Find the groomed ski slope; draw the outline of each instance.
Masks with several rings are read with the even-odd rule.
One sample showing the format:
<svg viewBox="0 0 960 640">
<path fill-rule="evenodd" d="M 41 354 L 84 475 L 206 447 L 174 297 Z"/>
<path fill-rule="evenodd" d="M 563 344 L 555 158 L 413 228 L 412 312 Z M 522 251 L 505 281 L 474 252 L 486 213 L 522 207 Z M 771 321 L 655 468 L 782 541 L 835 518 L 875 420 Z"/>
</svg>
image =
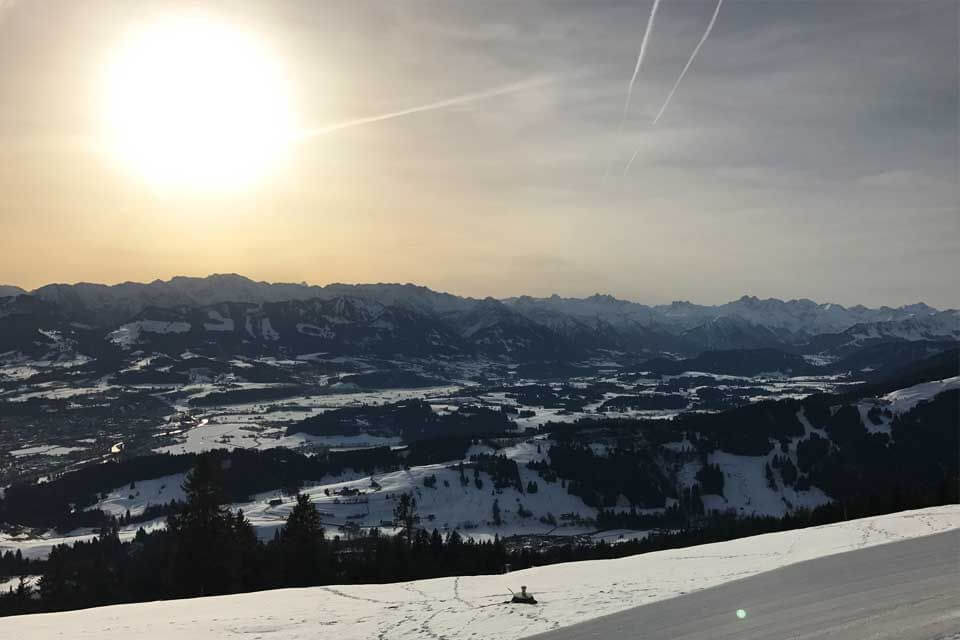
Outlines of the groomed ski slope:
<svg viewBox="0 0 960 640">
<path fill-rule="evenodd" d="M 577 562 L 530 569 L 505 575 L 446 578 L 385 585 L 356 585 L 279 590 L 249 594 L 114 606 L 87 610 L 0 619 L 0 637 L 42 640 L 57 638 L 119 640 L 141 640 L 239 638 L 274 640 L 332 637 L 342 640 L 393 639 L 492 639 L 512 640 L 815 558 L 960 528 L 960 505 L 949 505 L 682 549 L 657 552 L 613 560 Z M 514 589 L 526 584 L 541 602 L 536 606 L 505 606 L 508 587 Z"/>
</svg>

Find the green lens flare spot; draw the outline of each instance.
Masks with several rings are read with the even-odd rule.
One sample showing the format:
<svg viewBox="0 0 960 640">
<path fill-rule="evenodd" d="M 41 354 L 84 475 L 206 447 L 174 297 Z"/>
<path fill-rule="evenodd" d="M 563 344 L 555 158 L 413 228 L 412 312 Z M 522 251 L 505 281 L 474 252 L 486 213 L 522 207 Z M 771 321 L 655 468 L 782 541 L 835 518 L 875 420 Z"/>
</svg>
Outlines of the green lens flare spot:
<svg viewBox="0 0 960 640">
<path fill-rule="evenodd" d="M 746 618 L 747 616 L 747 612 L 743 609 L 738 609 L 736 612 L 736 616 L 741 620 Z"/>
</svg>

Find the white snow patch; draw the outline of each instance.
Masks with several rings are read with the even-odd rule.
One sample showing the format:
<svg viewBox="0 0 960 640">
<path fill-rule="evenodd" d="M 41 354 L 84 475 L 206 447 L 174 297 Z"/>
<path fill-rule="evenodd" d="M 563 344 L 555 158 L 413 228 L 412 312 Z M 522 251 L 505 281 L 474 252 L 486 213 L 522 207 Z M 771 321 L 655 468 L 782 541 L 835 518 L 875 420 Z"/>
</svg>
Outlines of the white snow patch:
<svg viewBox="0 0 960 640">
<path fill-rule="evenodd" d="M 326 352 L 316 352 L 314 353 L 301 354 L 296 356 L 296 360 L 301 361 L 321 361 L 327 359 L 328 353 Z"/>
<path fill-rule="evenodd" d="M 269 317 L 265 317 L 261 319 L 261 332 L 264 339 L 274 341 L 279 340 L 280 336 L 273 328 Z"/>
<path fill-rule="evenodd" d="M 17 589 L 20 582 L 20 576 L 4 579 L 0 578 L 0 594 L 6 594 Z M 41 577 L 40 575 L 26 575 L 24 577 L 26 586 L 34 589 L 36 588 Z"/>
<path fill-rule="evenodd" d="M 0 377 L 15 380 L 25 380 L 39 373 L 39 369 L 30 366 L 8 365 L 0 366 Z"/>
<path fill-rule="evenodd" d="M 106 498 L 101 499 L 88 509 L 101 509 L 107 514 L 119 517 L 124 516 L 128 510 L 131 516 L 140 516 L 150 505 L 161 505 L 166 504 L 173 500 L 183 501 L 185 497 L 182 486 L 186 477 L 186 473 L 179 473 L 148 480 L 136 481 L 131 489 L 129 485 L 109 491 Z"/>
<path fill-rule="evenodd" d="M 208 316 L 213 322 L 204 323 L 205 330 L 210 331 L 216 331 L 233 332 L 235 327 L 233 319 L 225 317 L 215 310 L 208 310 Z"/>
<path fill-rule="evenodd" d="M 826 366 L 835 362 L 840 358 L 838 357 L 825 354 L 806 354 L 801 357 L 808 363 L 815 366 Z"/>
<path fill-rule="evenodd" d="M 297 449 L 303 447 L 361 448 L 396 445 L 400 443 L 400 437 L 385 437 L 366 434 L 331 436 L 319 436 L 302 433 L 284 435 L 285 427 L 264 427 L 254 422 L 239 420 L 235 416 L 211 419 L 178 434 L 169 431 L 167 435 L 178 435 L 178 443 L 153 449 L 155 452 L 176 454 L 195 453 L 216 449 L 231 449 L 238 448 L 263 450 L 278 447 Z"/>
<path fill-rule="evenodd" d="M 296 326 L 298 332 L 305 335 L 327 339 L 333 339 L 335 336 L 335 332 L 328 327 L 319 327 L 315 325 L 304 323 L 298 323 Z"/>
<path fill-rule="evenodd" d="M 884 415 L 884 413 L 880 413 L 880 423 L 876 424 L 870 419 L 869 415 L 870 409 L 877 408 L 881 410 L 887 409 L 882 401 L 866 399 L 857 404 L 857 408 L 859 413 L 861 422 L 869 433 L 891 433 L 891 427 L 892 417 L 890 414 Z"/>
<path fill-rule="evenodd" d="M 912 409 L 921 402 L 929 400 L 938 394 L 949 390 L 960 389 L 960 376 L 924 383 L 892 392 L 881 398 L 888 403 L 888 408 L 895 413 L 906 413 Z"/>
<path fill-rule="evenodd" d="M 84 451 L 85 447 L 73 447 L 53 445 L 40 445 L 15 450 L 8 452 L 15 458 L 25 457 L 34 455 L 57 456 L 64 456 L 77 451 Z"/>
<path fill-rule="evenodd" d="M 791 487 L 782 486 L 778 480 L 778 490 L 769 488 L 765 474 L 765 465 L 769 463 L 771 456 L 780 453 L 776 450 L 767 456 L 742 456 L 720 451 L 709 454 L 708 462 L 719 466 L 724 475 L 723 496 L 709 495 L 703 496 L 704 507 L 708 510 L 726 511 L 733 510 L 740 515 L 769 515 L 781 517 L 798 507 L 813 508 L 830 502 L 830 498 L 820 488 L 814 487 L 806 491 L 797 491 Z"/>
<path fill-rule="evenodd" d="M 40 536 L 33 536 L 26 534 L 11 535 L 0 532 L 0 554 L 19 549 L 25 558 L 34 559 L 46 558 L 53 547 L 62 544 L 70 545 L 80 541 L 88 541 L 97 536 L 97 530 L 87 528 L 77 529 L 62 535 L 54 532 L 48 532 Z M 120 539 L 126 541 L 132 540 L 136 535 L 138 529 L 142 527 L 148 532 L 165 528 L 166 524 L 166 517 L 136 524 L 132 524 L 119 530 Z"/>
<path fill-rule="evenodd" d="M 185 333 L 191 330 L 190 323 L 173 321 L 140 320 L 122 325 L 107 336 L 110 341 L 120 346 L 129 347 L 139 342 L 142 333 L 168 334 L 173 333 Z"/>
<path fill-rule="evenodd" d="M 5 400 L 13 402 L 24 402 L 33 398 L 56 399 L 64 399 L 88 395 L 92 395 L 105 392 L 108 388 L 106 385 L 94 387 L 81 387 L 55 386 L 56 383 L 44 383 L 26 387 L 36 389 L 35 391 L 5 397 Z"/>
</svg>

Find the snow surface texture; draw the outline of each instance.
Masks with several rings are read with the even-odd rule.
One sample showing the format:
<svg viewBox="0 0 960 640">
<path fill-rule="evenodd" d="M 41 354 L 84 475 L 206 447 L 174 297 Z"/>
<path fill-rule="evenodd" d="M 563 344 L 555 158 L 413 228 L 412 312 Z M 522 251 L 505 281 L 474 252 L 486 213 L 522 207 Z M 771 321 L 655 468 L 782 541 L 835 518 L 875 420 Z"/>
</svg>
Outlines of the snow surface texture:
<svg viewBox="0 0 960 640">
<path fill-rule="evenodd" d="M 41 640 L 54 638 L 124 640 L 133 637 L 147 640 L 174 637 L 184 640 L 213 638 L 268 637 L 272 640 L 301 638 L 334 637 L 341 640 L 446 638 L 450 640 L 485 639 L 513 640 L 637 606 L 681 595 L 805 560 L 960 528 L 960 505 L 949 505 L 687 548 L 639 555 L 615 560 L 585 561 L 534 568 L 505 575 L 455 577 L 382 585 L 352 585 L 280 590 L 238 595 L 113 606 L 70 612 L 13 617 L 0 620 L 0 632 L 5 637 Z M 525 584 L 541 603 L 535 606 L 505 605 L 510 589 L 515 589 Z"/>
</svg>

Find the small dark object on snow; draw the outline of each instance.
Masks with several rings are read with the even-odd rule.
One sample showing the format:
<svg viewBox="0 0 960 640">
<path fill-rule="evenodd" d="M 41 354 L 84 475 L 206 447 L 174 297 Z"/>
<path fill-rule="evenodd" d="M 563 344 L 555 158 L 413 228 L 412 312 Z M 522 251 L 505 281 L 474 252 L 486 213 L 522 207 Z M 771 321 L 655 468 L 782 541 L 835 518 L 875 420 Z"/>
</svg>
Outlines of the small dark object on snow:
<svg viewBox="0 0 960 640">
<path fill-rule="evenodd" d="M 533 596 L 533 595 L 527 592 L 527 586 L 521 586 L 521 591 L 519 594 L 511 592 L 513 596 L 511 603 L 529 604 L 537 604 L 537 600 Z"/>
</svg>

